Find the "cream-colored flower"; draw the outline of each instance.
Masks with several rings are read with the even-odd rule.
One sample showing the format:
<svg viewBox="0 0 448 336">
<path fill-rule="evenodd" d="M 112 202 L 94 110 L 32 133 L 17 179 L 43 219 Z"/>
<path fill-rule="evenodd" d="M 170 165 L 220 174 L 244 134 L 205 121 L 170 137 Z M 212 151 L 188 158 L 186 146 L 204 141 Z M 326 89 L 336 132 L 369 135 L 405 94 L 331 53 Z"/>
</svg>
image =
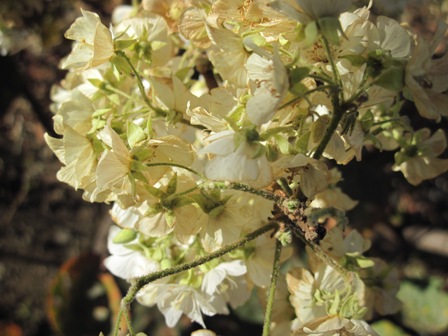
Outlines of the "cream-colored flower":
<svg viewBox="0 0 448 336">
<path fill-rule="evenodd" d="M 340 210 L 347 211 L 352 209 L 359 203 L 352 199 L 347 195 L 338 187 L 330 187 L 319 193 L 315 195 L 313 200 L 310 205 L 316 208 L 328 208 L 332 207 Z"/>
<path fill-rule="evenodd" d="M 249 204 L 249 198 L 244 194 L 225 192 L 220 199 L 206 200 L 203 206 L 203 214 L 199 220 L 201 228 L 200 234 L 201 238 L 201 242 L 204 250 L 210 253 L 226 245 L 237 241 L 240 237 L 243 226 L 249 222 L 253 215 L 253 209 Z"/>
<path fill-rule="evenodd" d="M 104 260 L 104 264 L 109 271 L 116 276 L 128 280 L 136 277 L 143 276 L 158 271 L 160 268 L 159 263 L 146 257 L 143 251 L 136 250 L 131 248 L 127 248 L 125 244 L 114 243 L 114 239 L 120 230 L 117 226 L 112 226 L 109 231 L 108 240 L 108 250 L 111 255 Z M 128 244 L 137 243 L 137 239 L 133 239 L 135 240 L 128 243 Z"/>
<path fill-rule="evenodd" d="M 240 260 L 235 260 L 228 262 L 222 262 L 217 266 L 205 273 L 201 286 L 201 290 L 208 295 L 209 301 L 219 314 L 228 314 L 229 312 L 227 305 L 228 304 L 235 308 L 241 305 L 249 299 L 251 291 L 249 290 L 244 277 L 247 271 L 245 264 Z"/>
<path fill-rule="evenodd" d="M 433 55 L 437 46 L 441 41 L 448 26 L 446 23 L 439 23 L 438 30 L 433 39 L 429 42 L 425 41 L 421 36 L 415 36 L 414 45 L 411 54 L 411 58 L 406 66 L 405 79 L 405 83 L 420 115 L 425 118 L 440 121 L 441 116 L 448 116 L 448 112 L 446 108 L 448 101 L 448 95 L 445 93 L 448 89 L 448 85 L 446 79 L 448 72 L 448 53 L 438 60 L 433 60 Z"/>
<path fill-rule="evenodd" d="M 247 76 L 247 71 L 245 67 L 249 54 L 244 45 L 242 37 L 230 30 L 216 23 L 207 24 L 207 31 L 211 40 L 213 41 L 213 46 L 208 53 L 209 58 L 213 65 L 215 70 L 219 72 L 223 79 L 228 81 L 237 87 L 246 87 L 248 79 Z"/>
<path fill-rule="evenodd" d="M 315 320 L 335 316 L 348 319 L 360 319 L 365 313 L 366 309 L 363 305 L 364 293 L 364 284 L 358 277 L 341 277 L 340 273 L 328 265 L 313 258 L 313 273 L 303 268 L 294 269 L 288 273 L 286 279 L 289 291 L 291 293 L 290 300 L 299 322 L 297 326 L 305 326 Z"/>
<path fill-rule="evenodd" d="M 401 151 L 395 154 L 395 163 L 393 167 L 393 171 L 401 171 L 409 182 L 414 185 L 417 185 L 424 180 L 431 179 L 447 171 L 448 169 L 448 159 L 442 159 L 437 157 L 445 151 L 447 144 L 445 133 L 440 129 L 430 136 L 430 129 L 422 129 L 414 134 L 410 144 L 402 148 Z"/>
<path fill-rule="evenodd" d="M 300 328 L 294 331 L 293 336 L 299 336 L 313 335 L 316 336 L 379 336 L 364 320 L 343 318 L 336 316 L 326 316 L 326 317 L 313 320 L 307 323 Z"/>
<path fill-rule="evenodd" d="M 182 315 L 185 314 L 193 321 L 198 323 L 205 328 L 202 316 L 202 313 L 209 316 L 216 315 L 216 310 L 209 302 L 205 294 L 189 286 L 177 284 L 150 283 L 142 288 L 137 294 L 137 301 L 143 305 L 148 306 L 152 306 L 157 305 L 158 309 L 164 314 L 167 326 L 172 328 L 176 325 Z"/>
<path fill-rule="evenodd" d="M 307 198 L 312 199 L 317 194 L 324 191 L 332 181 L 332 176 L 325 163 L 302 154 L 298 154 L 294 156 L 286 156 L 282 157 L 273 164 L 274 170 L 276 176 L 281 175 L 281 171 L 287 169 L 293 169 L 296 173 L 294 177 L 295 182 L 297 183 L 303 193 Z"/>
<path fill-rule="evenodd" d="M 227 130 L 212 135 L 207 138 L 209 144 L 197 152 L 200 154 L 212 154 L 205 167 L 205 173 L 208 178 L 218 180 L 247 183 L 255 187 L 261 187 L 269 185 L 272 181 L 272 171 L 269 163 L 263 152 L 263 146 L 257 141 L 249 141 L 232 130 Z"/>
<path fill-rule="evenodd" d="M 270 60 L 265 58 L 254 52 L 248 59 L 246 65 L 248 73 L 248 77 L 255 86 L 252 93 L 252 97 L 248 101 L 246 105 L 246 111 L 248 119 L 254 124 L 258 126 L 271 120 L 287 91 L 289 86 L 288 75 L 277 51 L 275 51 Z"/>
<path fill-rule="evenodd" d="M 65 127 L 64 139 L 57 139 L 45 134 L 45 139 L 48 145 L 54 152 L 58 158 L 65 166 L 60 169 L 57 174 L 57 178 L 61 181 L 66 183 L 77 189 L 79 188 L 84 189 L 87 185 L 90 178 L 94 174 L 97 163 L 97 158 L 90 140 L 69 127 Z"/>
<path fill-rule="evenodd" d="M 411 47 L 411 39 L 409 34 L 396 20 L 383 16 L 379 16 L 376 20 L 376 26 L 378 30 L 379 36 L 379 47 L 383 50 L 389 52 L 392 58 L 401 59 L 407 59 L 410 53 Z"/>
<path fill-rule="evenodd" d="M 108 150 L 104 151 L 101 157 L 100 157 L 96 171 L 97 178 L 96 179 L 97 185 L 99 190 L 113 190 L 115 189 L 123 191 L 130 194 L 133 192 L 131 182 L 128 176 L 131 172 L 132 155 L 124 142 L 116 132 L 107 124 L 104 129 L 99 134 L 99 136 L 103 142 L 111 148 Z"/>
<path fill-rule="evenodd" d="M 121 36 L 120 39 L 134 39 L 141 43 L 141 49 L 145 56 L 144 61 L 149 62 L 152 68 L 164 66 L 174 55 L 174 49 L 173 44 L 169 36 L 169 29 L 167 23 L 161 16 L 149 13 L 145 13 L 142 17 L 135 17 L 123 20 L 122 22 L 115 27 L 115 33 L 117 36 Z"/>
<path fill-rule="evenodd" d="M 369 319 L 374 316 L 375 312 L 381 315 L 390 315 L 398 312 L 402 305 L 401 301 L 396 297 L 400 286 L 400 280 L 397 268 L 387 264 L 383 260 L 377 259 L 373 259 L 374 263 L 375 263 L 373 267 L 363 269 L 360 275 L 365 280 L 366 286 L 366 304 L 368 308 L 365 318 Z"/>
<path fill-rule="evenodd" d="M 77 19 L 65 34 L 66 39 L 75 40 L 76 42 L 71 53 L 62 63 L 62 68 L 67 69 L 72 68 L 82 70 L 98 66 L 110 60 L 114 54 L 114 46 L 112 38 L 112 34 L 108 28 L 102 24 L 98 15 L 92 12 L 81 10 L 83 17 Z"/>
</svg>

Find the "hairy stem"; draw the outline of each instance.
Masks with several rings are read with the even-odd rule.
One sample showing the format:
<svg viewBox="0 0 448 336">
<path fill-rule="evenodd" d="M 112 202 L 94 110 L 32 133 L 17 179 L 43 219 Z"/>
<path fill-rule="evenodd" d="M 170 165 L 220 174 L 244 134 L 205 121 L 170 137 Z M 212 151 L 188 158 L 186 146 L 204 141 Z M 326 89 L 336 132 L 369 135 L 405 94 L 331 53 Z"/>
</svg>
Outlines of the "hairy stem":
<svg viewBox="0 0 448 336">
<path fill-rule="evenodd" d="M 273 306 L 274 304 L 275 292 L 280 269 L 280 258 L 282 247 L 280 240 L 276 240 L 275 252 L 273 265 L 273 269 L 271 275 L 271 281 L 268 295 L 268 299 L 266 309 L 262 336 L 269 336 Z"/>
<path fill-rule="evenodd" d="M 146 285 L 156 280 L 188 270 L 206 263 L 212 260 L 220 257 L 244 245 L 248 242 L 253 240 L 259 236 L 278 227 L 278 224 L 274 222 L 270 222 L 262 227 L 249 233 L 239 240 L 231 244 L 229 244 L 214 252 L 205 256 L 197 258 L 191 262 L 175 266 L 161 271 L 155 272 L 145 276 L 135 278 L 131 280 L 132 284 L 123 300 L 123 305 L 127 305 L 131 303 L 140 289 Z"/>
<path fill-rule="evenodd" d="M 226 182 L 212 181 L 208 181 L 202 185 L 202 188 L 207 189 L 230 189 L 237 190 L 249 193 L 260 196 L 268 200 L 273 201 L 280 204 L 283 200 L 283 198 L 269 191 L 261 189 L 257 189 L 245 184 L 234 182 Z"/>
</svg>

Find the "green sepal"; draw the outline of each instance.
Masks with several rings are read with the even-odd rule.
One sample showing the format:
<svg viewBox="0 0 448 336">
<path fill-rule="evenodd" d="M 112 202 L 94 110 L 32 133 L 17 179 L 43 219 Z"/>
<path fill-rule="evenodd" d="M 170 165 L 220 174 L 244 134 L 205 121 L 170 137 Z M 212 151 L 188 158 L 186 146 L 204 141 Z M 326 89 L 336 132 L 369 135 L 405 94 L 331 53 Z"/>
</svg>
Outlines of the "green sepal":
<svg viewBox="0 0 448 336">
<path fill-rule="evenodd" d="M 360 268 L 369 268 L 374 266 L 375 265 L 374 261 L 364 256 L 359 256 L 355 258 L 356 262 Z"/>
<path fill-rule="evenodd" d="M 180 196 L 173 199 L 173 207 L 177 208 L 180 207 L 184 206 L 189 205 L 195 202 L 194 198 L 193 200 L 189 195 L 187 196 Z"/>
<path fill-rule="evenodd" d="M 166 193 L 163 191 L 148 184 L 148 185 L 145 186 L 146 192 L 147 190 L 149 194 L 156 198 L 161 199 L 166 197 Z"/>
<path fill-rule="evenodd" d="M 306 153 L 308 152 L 308 148 L 309 142 L 311 136 L 311 132 L 309 131 L 308 131 L 303 134 L 295 141 L 294 148 L 297 152 L 298 153 Z"/>
<path fill-rule="evenodd" d="M 309 89 L 305 84 L 299 82 L 290 87 L 289 91 L 296 96 L 299 97 L 305 96 Z"/>
<path fill-rule="evenodd" d="M 94 133 L 98 130 L 104 128 L 105 124 L 106 126 L 106 121 L 102 119 L 98 118 L 93 118 L 92 121 L 92 126 L 90 130 L 88 132 L 89 134 L 93 134 Z"/>
<path fill-rule="evenodd" d="M 353 318 L 357 319 L 362 318 L 362 317 L 368 309 L 365 307 L 360 307 L 359 305 L 359 301 L 355 294 L 353 294 L 349 296 L 341 303 L 338 315 L 345 318 Z"/>
<path fill-rule="evenodd" d="M 341 56 L 341 58 L 346 59 L 354 66 L 359 67 L 363 65 L 367 62 L 367 59 L 364 57 L 360 55 L 355 54 L 351 54 L 349 55 Z"/>
<path fill-rule="evenodd" d="M 335 45 L 339 45 L 340 44 L 340 40 L 338 32 L 343 32 L 339 19 L 335 17 L 322 17 L 317 20 L 317 24 L 322 35 L 331 43 Z"/>
<path fill-rule="evenodd" d="M 112 109 L 110 108 L 105 108 L 96 110 L 95 111 L 92 115 L 92 117 L 99 117 L 112 111 Z"/>
<path fill-rule="evenodd" d="M 397 151 L 394 155 L 394 158 L 395 164 L 399 166 L 400 165 L 404 162 L 409 158 L 405 153 L 401 151 Z"/>
<path fill-rule="evenodd" d="M 289 91 L 295 95 L 297 96 L 301 96 L 305 94 L 308 90 L 308 89 L 301 81 L 306 78 L 309 74 L 311 70 L 307 67 L 295 67 L 290 70 L 288 74 L 289 78 L 290 87 Z"/>
<path fill-rule="evenodd" d="M 310 128 L 311 134 L 311 140 L 315 143 L 319 143 L 323 137 L 330 121 L 330 117 L 327 115 L 325 115 L 320 117 L 312 124 Z"/>
<path fill-rule="evenodd" d="M 399 65 L 394 65 L 382 71 L 375 81 L 375 84 L 389 90 L 396 91 L 401 91 L 404 86 L 404 68 L 401 64 Z"/>
<path fill-rule="evenodd" d="M 120 73 L 124 73 L 129 75 L 133 74 L 133 71 L 127 60 L 123 57 L 118 54 L 116 54 L 111 58 L 111 62 Z"/>
<path fill-rule="evenodd" d="M 172 211 L 169 210 L 165 212 L 165 220 L 169 227 L 172 228 L 174 226 L 176 219 L 175 213 Z"/>
<path fill-rule="evenodd" d="M 370 132 L 369 131 L 373 125 L 374 121 L 374 116 L 371 110 L 369 109 L 361 118 L 360 122 L 361 122 L 362 129 L 366 132 Z"/>
<path fill-rule="evenodd" d="M 306 26 L 304 30 L 304 47 L 310 46 L 314 44 L 317 39 L 319 35 L 319 32 L 318 27 L 316 21 L 313 21 Z"/>
<path fill-rule="evenodd" d="M 114 49 L 117 50 L 123 50 L 128 48 L 134 44 L 135 44 L 137 40 L 135 39 L 122 39 L 118 40 L 114 40 Z"/>
<path fill-rule="evenodd" d="M 107 95 L 107 99 L 115 105 L 121 105 L 121 103 L 120 96 L 118 94 L 112 93 Z"/>
<path fill-rule="evenodd" d="M 94 86 L 98 88 L 99 88 L 105 85 L 104 80 L 99 79 L 95 78 L 88 78 L 87 81 L 91 83 Z"/>
<path fill-rule="evenodd" d="M 165 190 L 166 194 L 167 195 L 171 195 L 175 193 L 177 188 L 177 173 L 175 173 L 171 178 L 168 183 Z"/>
<path fill-rule="evenodd" d="M 142 128 L 134 123 L 128 120 L 127 125 L 127 141 L 131 149 L 139 142 L 145 139 L 147 137 L 146 136 Z"/>
<path fill-rule="evenodd" d="M 279 152 L 280 146 L 277 146 L 271 143 L 268 143 L 266 146 L 266 157 L 269 162 L 273 162 L 277 160 L 279 157 Z M 283 137 L 279 137 L 279 138 L 284 139 Z M 288 146 L 289 148 L 289 143 Z"/>
<path fill-rule="evenodd" d="M 327 311 L 329 315 L 337 315 L 341 302 L 340 295 L 338 290 L 336 290 L 334 300 L 333 300 L 331 305 L 328 309 Z"/>
<path fill-rule="evenodd" d="M 171 259 L 167 258 L 161 260 L 160 265 L 161 269 L 164 270 L 172 267 L 173 265 L 173 261 Z"/>
<path fill-rule="evenodd" d="M 132 241 L 137 237 L 137 233 L 132 229 L 124 228 L 125 229 L 121 229 L 115 236 L 112 241 L 116 244 L 124 244 L 128 243 Z"/>
<path fill-rule="evenodd" d="M 148 169 L 148 167 L 144 164 L 141 162 L 137 160 L 132 160 L 130 166 L 130 170 L 133 172 L 138 172 L 147 171 Z"/>
</svg>

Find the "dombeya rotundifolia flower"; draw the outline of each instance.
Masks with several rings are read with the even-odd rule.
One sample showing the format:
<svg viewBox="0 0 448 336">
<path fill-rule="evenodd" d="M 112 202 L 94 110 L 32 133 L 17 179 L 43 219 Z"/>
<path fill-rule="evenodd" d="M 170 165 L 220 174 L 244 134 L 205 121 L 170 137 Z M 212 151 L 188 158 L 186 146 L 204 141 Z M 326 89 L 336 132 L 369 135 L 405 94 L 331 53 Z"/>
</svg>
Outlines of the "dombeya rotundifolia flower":
<svg viewBox="0 0 448 336">
<path fill-rule="evenodd" d="M 448 170 L 448 159 L 441 159 L 437 157 L 444 152 L 447 146 L 446 137 L 442 129 L 437 130 L 431 137 L 430 134 L 430 130 L 425 128 L 416 132 L 413 136 L 410 144 L 403 146 L 401 150 L 395 154 L 395 164 L 392 169 L 395 171 L 401 171 L 411 185 L 417 185 L 424 180 L 433 178 L 443 173 Z"/>
<path fill-rule="evenodd" d="M 102 24 L 98 15 L 88 11 L 81 10 L 83 17 L 78 18 L 72 25 L 65 34 L 65 38 L 76 41 L 72 51 L 69 55 L 63 62 L 61 66 L 64 69 L 74 68 L 79 70 L 83 70 L 100 65 L 110 60 L 114 54 L 114 48 L 111 31 L 107 27 Z"/>
</svg>

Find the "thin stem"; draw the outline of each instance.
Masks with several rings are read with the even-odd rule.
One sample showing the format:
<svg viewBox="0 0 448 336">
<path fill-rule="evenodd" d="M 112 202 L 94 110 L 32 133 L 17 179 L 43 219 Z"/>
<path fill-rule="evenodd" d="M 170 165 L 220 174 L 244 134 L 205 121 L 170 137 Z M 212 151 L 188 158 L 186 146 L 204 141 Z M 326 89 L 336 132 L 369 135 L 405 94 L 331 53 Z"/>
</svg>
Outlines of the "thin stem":
<svg viewBox="0 0 448 336">
<path fill-rule="evenodd" d="M 206 189 L 222 189 L 227 190 L 232 189 L 250 193 L 256 195 L 260 196 L 268 200 L 273 201 L 278 203 L 283 201 L 282 197 L 278 196 L 273 193 L 266 190 L 259 190 L 247 185 L 241 183 L 231 182 L 208 181 L 208 182 L 203 183 L 202 187 Z"/>
<path fill-rule="evenodd" d="M 137 80 L 137 83 L 141 94 L 146 104 L 152 111 L 157 112 L 156 108 L 152 105 L 147 95 L 145 89 L 143 85 L 143 82 L 139 74 L 132 63 L 128 57 L 124 52 L 120 51 L 116 51 L 116 54 L 124 59 L 130 67 Z"/>
<path fill-rule="evenodd" d="M 321 39 L 323 44 L 326 52 L 329 63 L 330 63 L 334 79 L 338 85 L 342 90 L 342 85 L 338 71 L 332 55 L 330 47 L 327 39 L 322 34 Z"/>
<path fill-rule="evenodd" d="M 315 159 L 320 159 L 326 147 L 338 126 L 342 118 L 345 111 L 341 106 L 336 105 L 335 107 L 334 105 L 334 110 L 330 123 L 326 129 L 325 133 L 322 139 L 313 155 L 314 160 Z"/>
<path fill-rule="evenodd" d="M 123 309 L 126 309 L 122 304 L 118 313 L 117 319 L 115 323 L 114 331 L 113 336 L 118 336 L 118 333 L 120 329 L 120 326 L 123 313 Z"/>
<path fill-rule="evenodd" d="M 125 317 L 128 328 L 128 329 L 130 336 L 135 336 L 135 331 L 133 330 L 132 323 L 131 319 L 129 315 L 129 305 L 125 305 L 123 308 L 125 309 L 124 315 Z"/>
<path fill-rule="evenodd" d="M 269 231 L 278 227 L 278 223 L 271 222 L 258 229 L 253 231 L 234 243 L 229 244 L 214 252 L 205 256 L 197 258 L 191 262 L 179 265 L 160 271 L 152 273 L 148 275 L 132 279 L 132 284 L 122 302 L 126 305 L 130 304 L 134 299 L 139 290 L 146 285 L 156 280 L 188 270 L 206 263 L 212 260 L 220 257 L 244 245 L 248 242 Z"/>
<path fill-rule="evenodd" d="M 199 186 L 196 186 L 181 192 L 173 194 L 169 196 L 164 200 L 169 201 L 172 199 L 174 199 L 181 196 L 186 195 L 192 192 L 193 192 L 199 188 Z"/>
<path fill-rule="evenodd" d="M 116 88 L 109 84 L 105 86 L 105 89 L 112 92 L 117 94 L 129 100 L 132 100 L 133 98 L 131 96 L 124 92 Z"/>
<path fill-rule="evenodd" d="M 198 176 L 203 179 L 206 179 L 206 177 L 200 173 L 193 169 L 183 165 L 169 162 L 162 162 L 160 163 L 151 163 L 143 164 L 147 167 L 167 166 L 176 167 L 184 169 Z"/>
<path fill-rule="evenodd" d="M 303 94 L 299 95 L 296 97 L 285 103 L 278 108 L 278 110 L 280 110 L 292 104 L 301 99 L 306 99 L 308 100 L 306 96 L 314 92 L 320 91 L 324 90 L 328 88 L 332 88 L 334 86 L 330 85 L 322 85 L 310 90 Z M 311 102 L 308 101 L 309 105 L 312 105 Z"/>
<path fill-rule="evenodd" d="M 269 336 L 269 334 L 271 323 L 272 312 L 274 303 L 276 286 L 277 286 L 277 282 L 280 270 L 280 258 L 282 247 L 281 243 L 277 238 L 276 242 L 274 260 L 273 265 L 273 269 L 271 275 L 271 281 L 269 291 L 267 304 L 266 309 L 262 336 Z"/>
</svg>

